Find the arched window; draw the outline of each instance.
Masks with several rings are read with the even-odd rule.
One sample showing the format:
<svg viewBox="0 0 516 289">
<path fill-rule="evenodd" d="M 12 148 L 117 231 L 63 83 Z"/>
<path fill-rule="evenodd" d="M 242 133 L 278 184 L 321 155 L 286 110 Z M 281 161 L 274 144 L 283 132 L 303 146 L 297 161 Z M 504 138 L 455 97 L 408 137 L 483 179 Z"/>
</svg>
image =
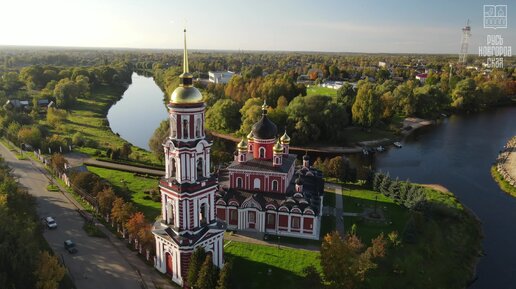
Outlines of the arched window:
<svg viewBox="0 0 516 289">
<path fill-rule="evenodd" d="M 174 226 L 174 213 L 175 215 L 173 204 L 171 203 L 167 203 L 167 224 Z"/>
<path fill-rule="evenodd" d="M 243 186 L 242 182 L 242 178 L 241 177 L 237 177 L 236 182 L 236 187 L 238 188 L 242 188 Z"/>
<path fill-rule="evenodd" d="M 199 158 L 197 162 L 197 178 L 200 178 L 204 176 L 203 171 L 203 159 L 201 158 Z"/>
<path fill-rule="evenodd" d="M 171 136 L 172 138 L 176 138 L 177 136 L 177 123 L 176 118 L 177 117 L 173 116 L 171 122 Z"/>
<path fill-rule="evenodd" d="M 189 138 L 189 133 L 188 135 L 189 128 L 188 121 L 187 119 L 183 119 L 183 134 L 182 138 L 185 139 L 185 138 Z"/>
<path fill-rule="evenodd" d="M 261 182 L 259 178 L 255 178 L 253 184 L 253 189 L 255 189 L 260 190 L 261 188 Z"/>
<path fill-rule="evenodd" d="M 272 191 L 277 191 L 278 189 L 278 182 L 277 180 L 273 180 L 272 183 Z"/>
<path fill-rule="evenodd" d="M 259 150 L 259 157 L 261 158 L 265 158 L 265 154 L 266 150 L 264 147 L 260 147 Z"/>
<path fill-rule="evenodd" d="M 200 226 L 201 225 L 203 225 L 207 223 L 208 211 L 208 207 L 206 203 L 203 203 L 200 208 L 199 217 Z"/>
<path fill-rule="evenodd" d="M 201 135 L 201 120 L 199 117 L 196 121 L 196 132 L 195 134 L 198 139 Z"/>
</svg>

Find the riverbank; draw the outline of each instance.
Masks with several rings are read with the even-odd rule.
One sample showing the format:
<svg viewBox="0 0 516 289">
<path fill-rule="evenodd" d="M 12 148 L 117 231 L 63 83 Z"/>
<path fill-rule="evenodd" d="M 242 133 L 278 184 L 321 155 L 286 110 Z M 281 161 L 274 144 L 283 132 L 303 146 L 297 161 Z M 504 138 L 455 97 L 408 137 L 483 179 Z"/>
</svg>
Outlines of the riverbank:
<svg viewBox="0 0 516 289">
<path fill-rule="evenodd" d="M 500 153 L 497 158 L 495 165 L 491 169 L 491 173 L 494 179 L 498 184 L 503 191 L 515 197 L 516 197 L 516 136 L 509 140 Z"/>
<path fill-rule="evenodd" d="M 381 145 L 389 145 L 398 140 L 409 135 L 415 131 L 421 128 L 435 124 L 435 121 L 411 117 L 410 118 L 406 118 L 402 121 L 401 136 L 397 135 L 393 132 L 379 129 L 375 129 L 367 131 L 362 128 L 355 127 L 343 128 L 351 134 L 355 134 L 353 140 L 355 145 L 351 146 L 327 146 L 323 145 L 319 146 L 290 146 L 289 149 L 294 152 L 307 152 L 314 153 L 337 154 L 344 154 L 361 153 L 364 147 L 375 147 Z M 233 135 L 211 131 L 209 133 L 215 137 L 231 141 L 237 143 L 242 139 Z"/>
</svg>

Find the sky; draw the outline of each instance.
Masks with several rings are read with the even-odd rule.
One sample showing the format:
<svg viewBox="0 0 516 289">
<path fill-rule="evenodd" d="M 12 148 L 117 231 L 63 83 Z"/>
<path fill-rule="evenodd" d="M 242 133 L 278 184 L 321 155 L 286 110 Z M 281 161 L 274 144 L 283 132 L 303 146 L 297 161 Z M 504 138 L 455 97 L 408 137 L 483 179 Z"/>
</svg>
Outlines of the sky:
<svg viewBox="0 0 516 289">
<path fill-rule="evenodd" d="M 501 34 L 505 45 L 516 46 L 516 3 L 511 0 L 387 0 L 310 0 L 263 0 L 259 1 L 229 0 L 139 0 L 0 0 L 0 45 L 145 48 L 178 49 L 182 47 L 182 29 L 187 26 L 189 49 L 300 51 L 396 53 L 458 53 L 462 34 L 461 29 L 469 18 L 472 31 L 469 53 L 477 53 L 479 45 L 486 45 L 486 34 Z M 508 29 L 483 29 L 483 6 L 489 4 L 508 4 Z"/>
</svg>

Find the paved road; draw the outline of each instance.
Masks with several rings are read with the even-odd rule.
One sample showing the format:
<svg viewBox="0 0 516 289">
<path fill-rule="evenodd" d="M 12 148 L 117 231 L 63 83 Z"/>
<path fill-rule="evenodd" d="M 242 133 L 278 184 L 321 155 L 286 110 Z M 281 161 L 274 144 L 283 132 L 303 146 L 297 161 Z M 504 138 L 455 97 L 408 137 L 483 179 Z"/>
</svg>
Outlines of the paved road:
<svg viewBox="0 0 516 289">
<path fill-rule="evenodd" d="M 72 278 L 78 289 L 141 289 L 140 280 L 137 274 L 122 255 L 112 245 L 107 239 L 88 237 L 82 228 L 83 220 L 77 212 L 74 206 L 62 193 L 46 191 L 48 180 L 37 165 L 28 160 L 21 161 L 16 159 L 13 154 L 0 143 L 0 153 L 14 171 L 14 175 L 19 178 L 19 183 L 28 188 L 29 192 L 37 198 L 38 210 L 39 217 L 52 216 L 57 220 L 58 228 L 54 230 L 45 230 L 44 236 L 56 254 L 61 257 L 70 272 Z M 77 243 L 78 254 L 70 255 L 63 249 L 63 241 L 67 239 L 72 239 Z"/>
</svg>

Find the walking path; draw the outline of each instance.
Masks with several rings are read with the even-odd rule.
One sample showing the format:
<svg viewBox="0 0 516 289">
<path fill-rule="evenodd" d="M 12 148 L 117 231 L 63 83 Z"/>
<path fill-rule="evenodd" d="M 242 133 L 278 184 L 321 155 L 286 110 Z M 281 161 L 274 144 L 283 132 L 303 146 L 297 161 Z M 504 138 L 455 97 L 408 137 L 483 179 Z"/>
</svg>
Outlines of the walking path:
<svg viewBox="0 0 516 289">
<path fill-rule="evenodd" d="M 325 183 L 325 187 L 335 190 L 336 202 L 335 210 L 334 210 L 336 218 L 336 229 L 342 237 L 343 236 L 345 235 L 345 231 L 343 219 L 343 215 L 344 211 L 343 207 L 343 203 L 342 186 L 340 185 L 329 183 Z"/>
<path fill-rule="evenodd" d="M 73 152 L 64 155 L 72 167 L 78 166 L 83 164 L 86 165 L 91 165 L 111 169 L 126 171 L 135 173 L 152 175 L 157 176 L 164 176 L 165 172 L 165 169 L 162 170 L 146 168 L 139 167 L 126 164 L 115 163 L 97 160 L 87 155 L 81 153 Z"/>
<path fill-rule="evenodd" d="M 515 187 L 516 187 L 516 137 L 513 137 L 504 147 L 500 153 L 497 158 L 496 165 L 497 170 L 508 183 Z"/>
<path fill-rule="evenodd" d="M 264 233 L 257 232 L 239 231 L 238 233 L 228 234 L 224 234 L 224 239 L 228 241 L 233 241 L 237 242 L 248 243 L 281 248 L 281 247 L 286 248 L 300 249 L 312 251 L 320 251 L 320 245 L 316 245 L 307 240 L 307 244 L 301 244 L 281 243 L 281 235 L 279 242 L 275 240 L 276 241 L 269 241 L 263 240 Z"/>
</svg>

